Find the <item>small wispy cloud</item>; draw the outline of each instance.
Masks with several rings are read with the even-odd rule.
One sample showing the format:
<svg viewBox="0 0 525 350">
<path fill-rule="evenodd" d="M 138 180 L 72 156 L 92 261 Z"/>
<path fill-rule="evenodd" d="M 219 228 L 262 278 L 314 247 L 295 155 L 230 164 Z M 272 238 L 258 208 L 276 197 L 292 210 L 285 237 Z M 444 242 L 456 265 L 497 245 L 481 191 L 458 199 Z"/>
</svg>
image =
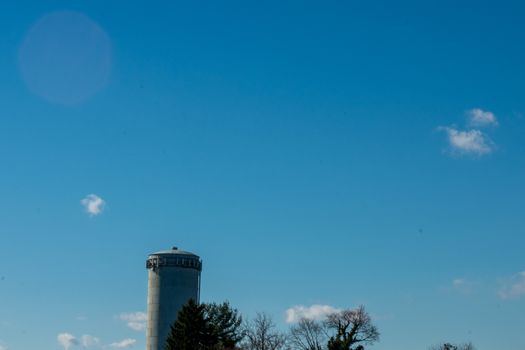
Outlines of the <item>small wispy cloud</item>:
<svg viewBox="0 0 525 350">
<path fill-rule="evenodd" d="M 462 294 L 471 294 L 474 290 L 475 283 L 464 278 L 457 278 L 452 280 L 451 285 L 451 290 Z"/>
<path fill-rule="evenodd" d="M 96 337 L 91 335 L 85 334 L 78 338 L 68 332 L 58 334 L 57 339 L 59 343 L 65 350 L 69 350 L 71 347 L 75 346 L 80 345 L 84 348 L 96 347 L 100 345 L 100 339 Z"/>
<path fill-rule="evenodd" d="M 480 127 L 497 126 L 498 122 L 496 117 L 493 112 L 488 111 L 484 111 L 478 108 L 474 108 L 466 112 L 468 120 L 468 125 L 471 127 Z"/>
<path fill-rule="evenodd" d="M 95 216 L 101 214 L 106 204 L 104 200 L 100 197 L 95 194 L 88 194 L 86 197 L 81 200 L 81 204 L 85 209 L 87 213 L 91 216 Z"/>
<path fill-rule="evenodd" d="M 143 312 L 132 312 L 128 313 L 121 313 L 118 317 L 118 318 L 126 323 L 128 327 L 136 331 L 143 331 L 146 329 L 147 321 L 147 314 Z"/>
<path fill-rule="evenodd" d="M 499 297 L 502 299 L 517 299 L 525 296 L 525 271 L 522 271 L 504 280 L 498 292 Z"/>
<path fill-rule="evenodd" d="M 110 346 L 114 348 L 123 349 L 133 347 L 136 343 L 137 342 L 135 339 L 127 338 L 128 339 L 124 339 L 118 342 L 111 343 Z"/>
<path fill-rule="evenodd" d="M 66 350 L 68 350 L 72 347 L 79 344 L 78 340 L 76 337 L 69 333 L 62 333 L 58 334 L 57 339 L 58 343 Z"/>
<path fill-rule="evenodd" d="M 99 345 L 100 341 L 100 339 L 96 337 L 89 335 L 86 334 L 81 336 L 80 342 L 84 348 L 86 348 L 95 346 Z"/>
<path fill-rule="evenodd" d="M 460 130 L 454 127 L 440 127 L 437 129 L 446 132 L 449 146 L 453 154 L 482 156 L 492 153 L 495 149 L 495 145 L 487 135 L 481 131 L 476 129 L 466 130 Z"/>
<path fill-rule="evenodd" d="M 342 311 L 336 308 L 329 305 L 323 305 L 315 304 L 310 306 L 298 305 L 292 307 L 286 310 L 286 323 L 294 323 L 298 322 L 301 318 L 316 320 L 322 320 L 326 318 L 330 314 L 336 313 Z"/>
<path fill-rule="evenodd" d="M 465 112 L 466 116 L 466 128 L 462 129 L 455 126 L 441 126 L 436 129 L 442 131 L 446 134 L 450 153 L 453 155 L 466 156 L 484 156 L 493 153 L 496 149 L 496 145 L 485 131 L 480 130 L 490 126 L 498 126 L 499 124 L 495 114 L 489 111 L 485 111 L 479 108 L 473 108 Z"/>
<path fill-rule="evenodd" d="M 2 341 L 0 339 L 0 350 L 9 350 L 8 346 Z"/>
</svg>

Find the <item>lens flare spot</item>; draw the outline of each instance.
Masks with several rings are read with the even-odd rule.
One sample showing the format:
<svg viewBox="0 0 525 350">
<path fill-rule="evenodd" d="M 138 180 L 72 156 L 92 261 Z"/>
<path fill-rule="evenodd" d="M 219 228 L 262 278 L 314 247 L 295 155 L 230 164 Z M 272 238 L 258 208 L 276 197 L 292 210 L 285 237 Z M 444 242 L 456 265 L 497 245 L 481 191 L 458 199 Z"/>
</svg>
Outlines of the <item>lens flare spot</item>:
<svg viewBox="0 0 525 350">
<path fill-rule="evenodd" d="M 73 11 L 60 11 L 47 14 L 35 22 L 26 35 L 20 47 L 19 54 L 19 66 L 21 74 L 29 89 L 35 94 L 50 102 L 66 105 L 76 105 L 84 102 L 106 86 L 111 70 L 111 43 L 109 37 L 99 25 L 84 14 Z"/>
</svg>

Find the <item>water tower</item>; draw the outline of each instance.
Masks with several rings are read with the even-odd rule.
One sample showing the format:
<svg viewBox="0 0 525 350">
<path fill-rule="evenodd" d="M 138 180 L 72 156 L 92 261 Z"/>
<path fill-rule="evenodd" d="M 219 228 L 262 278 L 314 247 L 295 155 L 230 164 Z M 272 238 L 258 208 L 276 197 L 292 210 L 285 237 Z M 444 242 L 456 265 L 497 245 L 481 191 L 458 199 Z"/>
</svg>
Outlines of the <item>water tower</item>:
<svg viewBox="0 0 525 350">
<path fill-rule="evenodd" d="M 179 311 L 191 298 L 198 302 L 200 297 L 200 275 L 202 267 L 202 262 L 199 256 L 192 253 L 180 250 L 175 246 L 171 250 L 161 251 L 149 255 L 146 264 L 148 270 L 148 298 L 147 302 L 148 322 L 146 336 L 147 343 L 146 350 L 164 350 L 166 339 L 170 331 L 170 327 L 176 319 Z"/>
</svg>

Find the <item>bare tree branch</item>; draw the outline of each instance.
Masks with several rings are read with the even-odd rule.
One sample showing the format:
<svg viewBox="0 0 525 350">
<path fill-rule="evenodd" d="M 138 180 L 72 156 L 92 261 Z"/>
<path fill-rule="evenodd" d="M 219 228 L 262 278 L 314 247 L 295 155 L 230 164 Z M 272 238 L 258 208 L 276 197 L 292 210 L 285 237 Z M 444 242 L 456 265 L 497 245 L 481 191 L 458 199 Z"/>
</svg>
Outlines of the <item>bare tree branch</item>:
<svg viewBox="0 0 525 350">
<path fill-rule="evenodd" d="M 248 323 L 245 330 L 246 338 L 243 348 L 249 350 L 282 350 L 286 349 L 287 337 L 282 333 L 278 331 L 271 317 L 264 313 L 258 313 L 253 321 Z"/>
<path fill-rule="evenodd" d="M 436 345 L 433 346 L 428 349 L 430 350 L 475 350 L 475 349 L 474 345 L 470 342 L 468 343 L 458 344 L 444 343 Z"/>
<path fill-rule="evenodd" d="M 291 327 L 290 332 L 290 343 L 294 349 L 303 350 L 323 350 L 326 342 L 326 334 L 323 323 L 311 319 L 301 318 L 299 322 Z"/>
<path fill-rule="evenodd" d="M 370 315 L 366 311 L 363 305 L 355 309 L 348 309 L 328 315 L 326 322 L 327 327 L 335 331 L 335 335 L 331 337 L 328 343 L 328 350 L 352 350 L 354 345 L 361 346 L 371 344 L 379 340 L 379 332 L 376 326 L 372 322 Z"/>
</svg>

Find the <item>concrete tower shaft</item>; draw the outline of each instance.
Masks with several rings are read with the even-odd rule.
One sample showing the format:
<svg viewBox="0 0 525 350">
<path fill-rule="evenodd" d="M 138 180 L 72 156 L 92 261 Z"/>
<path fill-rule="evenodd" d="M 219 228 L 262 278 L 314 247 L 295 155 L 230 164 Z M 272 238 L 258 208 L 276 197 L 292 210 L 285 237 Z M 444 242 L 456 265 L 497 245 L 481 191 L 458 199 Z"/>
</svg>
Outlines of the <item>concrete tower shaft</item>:
<svg viewBox="0 0 525 350">
<path fill-rule="evenodd" d="M 147 343 L 146 350 L 164 350 L 166 339 L 170 331 L 170 327 L 176 319 L 179 311 L 191 298 L 198 302 L 200 298 L 200 275 L 202 268 L 202 261 L 197 255 L 180 250 L 176 246 L 173 249 L 150 254 L 146 263 L 146 267 L 148 270 L 148 322 L 146 334 Z"/>
</svg>

